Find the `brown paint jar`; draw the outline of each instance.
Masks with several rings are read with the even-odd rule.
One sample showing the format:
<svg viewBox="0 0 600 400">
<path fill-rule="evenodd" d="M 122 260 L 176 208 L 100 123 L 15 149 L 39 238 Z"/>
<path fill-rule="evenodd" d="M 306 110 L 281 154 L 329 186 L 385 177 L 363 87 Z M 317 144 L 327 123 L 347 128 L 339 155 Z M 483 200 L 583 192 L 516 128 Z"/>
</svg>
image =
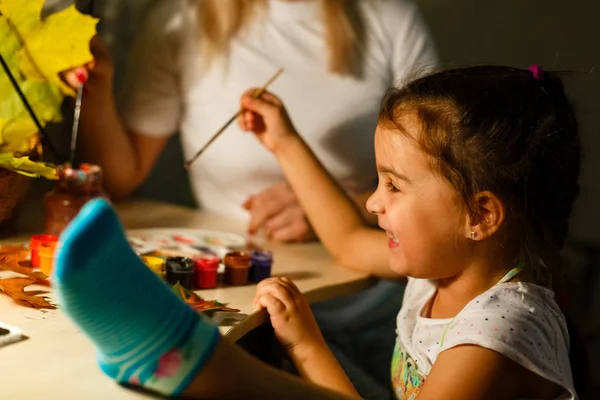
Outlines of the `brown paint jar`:
<svg viewBox="0 0 600 400">
<path fill-rule="evenodd" d="M 247 285 L 249 278 L 249 273 L 251 265 L 251 258 L 248 253 L 236 251 L 228 253 L 224 258 L 225 270 L 225 282 L 227 285 L 236 286 Z"/>
<path fill-rule="evenodd" d="M 45 226 L 45 233 L 58 236 L 77 214 L 83 205 L 90 200 L 97 197 L 102 197 L 105 195 L 102 188 L 102 171 L 99 166 L 88 164 L 81 164 L 78 168 L 74 168 L 68 165 L 59 166 L 57 170 L 58 180 L 58 185 L 44 196 Z"/>
</svg>

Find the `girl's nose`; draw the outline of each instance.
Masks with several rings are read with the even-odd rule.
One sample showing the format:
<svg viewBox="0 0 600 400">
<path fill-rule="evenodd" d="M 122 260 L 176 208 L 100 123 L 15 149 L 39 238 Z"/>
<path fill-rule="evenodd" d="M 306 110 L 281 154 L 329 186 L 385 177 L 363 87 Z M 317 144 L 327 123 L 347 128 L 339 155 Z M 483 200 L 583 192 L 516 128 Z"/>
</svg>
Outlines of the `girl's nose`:
<svg viewBox="0 0 600 400">
<path fill-rule="evenodd" d="M 381 199 L 379 195 L 379 187 L 369 198 L 367 201 L 366 206 L 367 210 L 371 213 L 375 215 L 379 215 L 384 213 L 383 201 Z"/>
</svg>

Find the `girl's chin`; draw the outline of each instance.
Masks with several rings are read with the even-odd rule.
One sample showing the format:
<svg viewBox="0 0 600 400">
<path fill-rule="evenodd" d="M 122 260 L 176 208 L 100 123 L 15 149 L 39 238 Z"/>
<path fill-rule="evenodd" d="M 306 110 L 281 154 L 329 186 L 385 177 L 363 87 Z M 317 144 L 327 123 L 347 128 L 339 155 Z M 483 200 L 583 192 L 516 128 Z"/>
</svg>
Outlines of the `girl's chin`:
<svg viewBox="0 0 600 400">
<path fill-rule="evenodd" d="M 389 260 L 391 270 L 397 274 L 398 276 L 415 278 L 416 279 L 437 279 L 432 275 L 432 271 L 426 268 L 415 268 L 415 263 L 410 263 L 403 259 L 396 256 L 398 255 L 391 254 Z"/>
<path fill-rule="evenodd" d="M 406 261 L 398 259 L 397 255 L 393 254 L 390 254 L 389 261 L 390 266 L 391 270 L 401 276 L 407 277 L 410 276 L 410 268 L 408 268 Z"/>
</svg>

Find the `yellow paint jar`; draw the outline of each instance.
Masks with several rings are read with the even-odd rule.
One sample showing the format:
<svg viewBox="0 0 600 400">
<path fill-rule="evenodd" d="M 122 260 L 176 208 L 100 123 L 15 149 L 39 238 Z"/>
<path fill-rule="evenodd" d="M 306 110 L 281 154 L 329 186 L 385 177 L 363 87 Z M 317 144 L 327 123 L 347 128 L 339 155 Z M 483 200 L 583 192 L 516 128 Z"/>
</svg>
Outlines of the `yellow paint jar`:
<svg viewBox="0 0 600 400">
<path fill-rule="evenodd" d="M 164 267 L 165 263 L 163 259 L 159 257 L 149 256 L 142 256 L 141 258 L 145 265 L 155 273 L 162 279 L 164 279 L 165 275 Z"/>
<path fill-rule="evenodd" d="M 54 260 L 54 256 L 59 242 L 49 242 L 47 243 L 43 243 L 38 249 L 39 261 L 39 265 L 40 271 L 49 277 L 52 272 Z"/>
</svg>

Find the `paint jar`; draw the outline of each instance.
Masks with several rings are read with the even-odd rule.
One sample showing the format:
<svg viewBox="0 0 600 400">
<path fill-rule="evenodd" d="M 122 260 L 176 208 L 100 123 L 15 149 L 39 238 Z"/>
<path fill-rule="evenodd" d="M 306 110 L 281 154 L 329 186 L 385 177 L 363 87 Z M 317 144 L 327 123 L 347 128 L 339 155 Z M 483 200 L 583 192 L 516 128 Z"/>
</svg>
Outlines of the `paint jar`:
<svg viewBox="0 0 600 400">
<path fill-rule="evenodd" d="M 49 277 L 52 273 L 54 262 L 54 257 L 58 245 L 57 241 L 41 244 L 38 250 L 39 256 L 39 265 L 40 271 L 44 274 Z"/>
<path fill-rule="evenodd" d="M 249 271 L 251 264 L 251 259 L 249 253 L 237 251 L 228 253 L 224 256 L 225 272 L 225 283 L 232 286 L 246 285 L 248 283 L 249 275 Z"/>
<path fill-rule="evenodd" d="M 88 164 L 82 164 L 77 168 L 73 168 L 68 164 L 58 167 L 57 172 L 58 178 L 58 182 L 56 187 L 44 196 L 45 228 L 46 233 L 58 236 L 77 214 L 83 205 L 92 198 L 100 197 L 104 196 L 102 185 L 102 171 L 99 166 Z"/>
<path fill-rule="evenodd" d="M 217 256 L 204 256 L 194 260 L 195 266 L 195 284 L 196 288 L 201 289 L 212 289 L 217 286 L 218 270 L 220 260 Z"/>
<path fill-rule="evenodd" d="M 39 251 L 40 246 L 44 244 L 53 243 L 58 241 L 58 237 L 54 235 L 42 234 L 38 235 L 31 236 L 30 244 L 31 258 L 30 262 L 31 266 L 36 268 L 40 266 Z"/>
<path fill-rule="evenodd" d="M 146 256 L 142 256 L 141 259 L 147 267 L 151 270 L 158 276 L 162 279 L 165 279 L 165 272 L 164 267 L 165 263 L 163 259 L 159 257 Z"/>
<path fill-rule="evenodd" d="M 266 251 L 253 251 L 250 253 L 252 265 L 250 271 L 250 281 L 257 283 L 271 276 L 271 272 L 273 261 L 273 257 L 272 252 Z"/>
<path fill-rule="evenodd" d="M 178 282 L 185 288 L 192 291 L 192 283 L 194 271 L 194 262 L 191 258 L 183 257 L 168 257 L 165 262 L 166 274 L 166 280 L 170 285 L 174 285 Z"/>
</svg>

